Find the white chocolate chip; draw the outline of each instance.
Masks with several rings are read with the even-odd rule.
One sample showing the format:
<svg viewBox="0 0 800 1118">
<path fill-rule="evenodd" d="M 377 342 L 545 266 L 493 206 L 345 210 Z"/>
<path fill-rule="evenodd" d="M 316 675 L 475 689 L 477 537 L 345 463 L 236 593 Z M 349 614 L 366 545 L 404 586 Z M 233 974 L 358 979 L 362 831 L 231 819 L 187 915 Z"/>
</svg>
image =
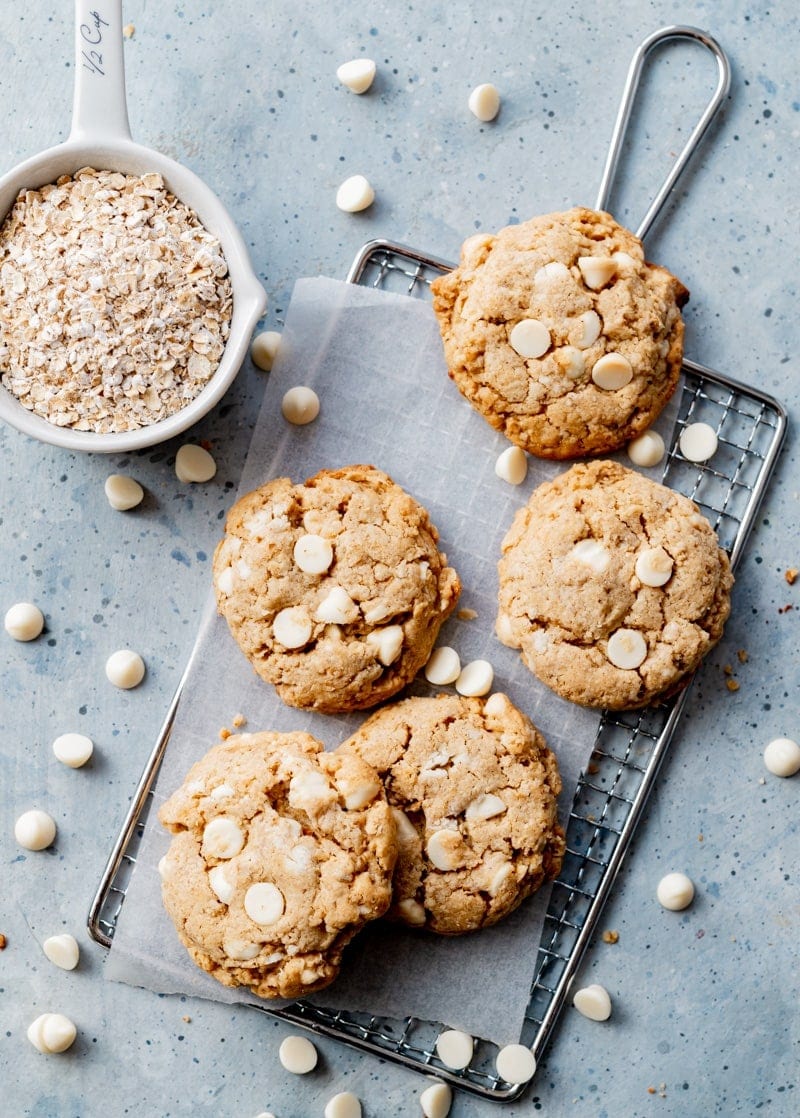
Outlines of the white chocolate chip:
<svg viewBox="0 0 800 1118">
<path fill-rule="evenodd" d="M 401 809 L 395 807 L 391 807 L 391 813 L 395 821 L 397 832 L 398 842 L 402 845 L 416 844 L 419 839 L 418 832 L 409 818 Z"/>
<path fill-rule="evenodd" d="M 385 666 L 391 665 L 399 656 L 402 648 L 404 636 L 402 627 L 397 624 L 380 629 L 374 630 L 366 636 L 366 644 L 371 649 L 378 660 Z"/>
<path fill-rule="evenodd" d="M 578 258 L 578 265 L 586 285 L 593 290 L 598 290 L 605 286 L 614 276 L 617 271 L 617 262 L 611 257 L 605 257 L 587 256 Z"/>
<path fill-rule="evenodd" d="M 587 538 L 579 541 L 574 545 L 567 557 L 573 559 L 590 568 L 597 574 L 602 574 L 607 570 L 611 560 L 611 556 L 607 549 L 597 540 Z"/>
<path fill-rule="evenodd" d="M 519 647 L 514 637 L 513 628 L 510 616 L 506 613 L 500 612 L 497 617 L 495 626 L 495 630 L 499 640 L 505 645 L 514 648 Z"/>
<path fill-rule="evenodd" d="M 298 808 L 313 814 L 334 798 L 334 792 L 323 773 L 309 769 L 309 770 L 296 773 L 292 776 L 289 786 L 289 803 L 294 808 Z"/>
<path fill-rule="evenodd" d="M 350 1092 L 341 1092 L 331 1097 L 325 1105 L 324 1118 L 361 1118 L 362 1112 L 360 1103 L 357 1097 Z"/>
<path fill-rule="evenodd" d="M 312 621 L 301 607 L 289 607 L 280 611 L 275 617 L 273 623 L 273 633 L 274 639 L 285 647 L 290 649 L 299 648 L 306 644 L 312 635 Z"/>
<path fill-rule="evenodd" d="M 514 874 L 514 868 L 510 863 L 506 862 L 493 874 L 489 887 L 489 892 L 491 896 L 496 896 L 500 891 L 504 885 Z"/>
<path fill-rule="evenodd" d="M 468 102 L 469 109 L 477 119 L 483 122 L 491 122 L 497 115 L 500 108 L 500 94 L 494 85 L 490 83 L 483 83 L 474 88 L 469 97 Z"/>
<path fill-rule="evenodd" d="M 526 359 L 540 358 L 549 349 L 551 342 L 550 332 L 544 323 L 537 319 L 523 319 L 514 326 L 509 335 L 509 343 L 518 355 Z"/>
<path fill-rule="evenodd" d="M 21 602 L 11 606 L 5 614 L 4 625 L 6 632 L 15 640 L 21 642 L 28 642 L 38 637 L 44 628 L 44 616 L 37 606 L 31 603 Z"/>
<path fill-rule="evenodd" d="M 359 58 L 341 64 L 336 71 L 337 79 L 352 92 L 359 95 L 364 93 L 372 86 L 376 73 L 376 64 L 373 60 L 365 58 Z"/>
<path fill-rule="evenodd" d="M 298 538 L 293 549 L 293 556 L 295 564 L 305 573 L 316 575 L 326 572 L 333 562 L 333 547 L 330 541 L 318 535 L 308 533 Z"/>
<path fill-rule="evenodd" d="M 53 752 L 58 761 L 71 768 L 78 768 L 84 765 L 91 758 L 93 751 L 93 744 L 90 738 L 82 734 L 71 732 L 58 736 L 53 742 L 52 746 Z"/>
<path fill-rule="evenodd" d="M 260 944 L 249 941 L 237 939 L 231 939 L 223 942 L 222 947 L 225 954 L 228 958 L 241 961 L 248 961 L 253 959 L 260 953 L 261 949 Z"/>
<path fill-rule="evenodd" d="M 585 358 L 581 350 L 574 346 L 563 346 L 558 353 L 558 359 L 566 376 L 572 380 L 577 380 L 581 378 L 585 371 Z"/>
<path fill-rule="evenodd" d="M 110 506 L 114 509 L 120 511 L 127 511 L 137 506 L 143 501 L 144 491 L 141 485 L 132 477 L 112 473 L 106 480 L 104 484 L 104 491 Z"/>
<path fill-rule="evenodd" d="M 319 604 L 314 615 L 315 620 L 326 623 L 340 625 L 351 623 L 356 620 L 359 615 L 358 607 L 346 590 L 339 586 L 335 586 Z"/>
<path fill-rule="evenodd" d="M 74 937 L 67 933 L 49 937 L 43 942 L 42 947 L 44 953 L 48 960 L 61 969 L 71 971 L 77 967 L 80 955 L 79 945 Z"/>
<path fill-rule="evenodd" d="M 272 883 L 266 882 L 260 882 L 252 885 L 247 889 L 244 899 L 244 908 L 248 916 L 256 923 L 263 926 L 269 926 L 275 924 L 281 917 L 285 910 L 285 899 L 280 889 Z"/>
<path fill-rule="evenodd" d="M 368 208 L 374 201 L 375 196 L 373 188 L 368 180 L 362 175 L 355 175 L 344 180 L 337 190 L 336 199 L 336 204 L 339 209 L 345 212 L 352 213 L 360 212 Z"/>
<path fill-rule="evenodd" d="M 426 917 L 424 907 L 415 900 L 411 898 L 407 898 L 400 901 L 397 907 L 405 923 L 414 926 L 420 926 L 424 925 Z"/>
<path fill-rule="evenodd" d="M 165 853 L 159 860 L 157 864 L 157 871 L 161 879 L 165 881 L 171 878 L 173 866 L 168 857 Z"/>
<path fill-rule="evenodd" d="M 627 253 L 620 251 L 613 254 L 612 258 L 619 269 L 635 269 L 637 266 L 636 261 Z"/>
<path fill-rule="evenodd" d="M 179 481 L 186 483 L 201 483 L 209 481 L 215 476 L 217 469 L 216 463 L 212 455 L 202 447 L 195 444 L 184 444 L 178 450 L 175 462 L 175 470 Z"/>
<path fill-rule="evenodd" d="M 258 334 L 253 340 L 251 344 L 250 354 L 252 362 L 263 371 L 271 371 L 281 342 L 281 333 L 274 331 L 265 331 Z"/>
<path fill-rule="evenodd" d="M 445 1030 L 438 1037 L 436 1041 L 436 1051 L 443 1064 L 450 1068 L 459 1070 L 467 1067 L 472 1059 L 474 1044 L 472 1036 L 460 1030 Z"/>
<path fill-rule="evenodd" d="M 434 650 L 425 667 L 424 672 L 425 678 L 432 684 L 436 686 L 444 686 L 455 682 L 461 671 L 461 663 L 458 654 L 452 647 L 442 645 Z"/>
<path fill-rule="evenodd" d="M 314 390 L 306 386 L 294 386 L 283 395 L 281 408 L 284 418 L 289 422 L 295 425 L 306 425 L 316 419 L 320 410 L 320 399 Z"/>
<path fill-rule="evenodd" d="M 379 793 L 382 787 L 380 781 L 376 779 L 362 780 L 355 782 L 338 781 L 337 785 L 344 798 L 346 809 L 351 811 L 360 810 L 367 806 Z"/>
<path fill-rule="evenodd" d="M 203 834 L 202 848 L 204 856 L 219 859 L 229 859 L 234 857 L 244 848 L 245 838 L 245 833 L 235 820 L 226 816 L 217 816 L 206 824 Z"/>
<path fill-rule="evenodd" d="M 495 473 L 501 479 L 513 485 L 519 485 L 526 479 L 528 468 L 528 459 L 524 451 L 519 446 L 512 446 L 505 449 L 498 457 L 495 464 Z"/>
<path fill-rule="evenodd" d="M 77 1029 L 73 1022 L 62 1014 L 50 1013 L 44 1013 L 32 1022 L 27 1031 L 27 1036 L 32 1045 L 44 1054 L 51 1054 L 62 1053 L 71 1047 L 77 1035 Z"/>
<path fill-rule="evenodd" d="M 770 773 L 781 777 L 790 777 L 800 771 L 800 745 L 791 739 L 785 738 L 777 738 L 770 742 L 764 750 L 764 763 Z"/>
<path fill-rule="evenodd" d="M 677 872 L 673 872 L 662 877 L 658 884 L 656 896 L 660 904 L 665 908 L 672 911 L 680 911 L 688 907 L 694 898 L 695 889 L 692 881 L 687 875 Z"/>
<path fill-rule="evenodd" d="M 685 458 L 693 462 L 703 462 L 709 460 L 715 453 L 718 447 L 718 438 L 712 427 L 702 422 L 697 422 L 689 425 L 682 431 L 679 440 L 680 451 Z"/>
<path fill-rule="evenodd" d="M 226 866 L 217 866 L 208 871 L 208 876 L 209 886 L 220 901 L 225 905 L 229 905 L 235 893 L 235 886 L 230 881 L 226 875 Z"/>
<path fill-rule="evenodd" d="M 633 464 L 645 468 L 652 468 L 664 458 L 665 446 L 662 436 L 656 431 L 649 429 L 629 443 L 627 449 L 628 456 Z"/>
<path fill-rule="evenodd" d="M 510 707 L 508 696 L 501 692 L 495 692 L 488 697 L 484 704 L 484 714 L 490 716 L 504 716 Z"/>
<path fill-rule="evenodd" d="M 562 281 L 570 276 L 569 268 L 561 261 L 551 261 L 539 268 L 534 275 L 534 285 L 539 288 L 548 287 Z"/>
<path fill-rule="evenodd" d="M 460 834 L 456 831 L 450 830 L 438 830 L 430 837 L 426 845 L 426 852 L 429 859 L 436 868 L 442 871 L 448 871 L 456 869 L 463 863 L 463 841 Z"/>
<path fill-rule="evenodd" d="M 447 1118 L 452 1104 L 452 1091 L 448 1084 L 439 1082 L 431 1085 L 421 1092 L 419 1099 L 420 1105 L 424 1118 Z"/>
<path fill-rule="evenodd" d="M 226 567 L 221 572 L 217 580 L 218 589 L 228 597 L 232 594 L 234 587 L 234 572 L 232 567 Z"/>
<path fill-rule="evenodd" d="M 506 812 L 508 806 L 500 797 L 492 793 L 482 793 L 474 800 L 469 803 L 465 811 L 466 820 L 488 820 Z"/>
<path fill-rule="evenodd" d="M 141 656 L 134 651 L 127 649 L 122 649 L 113 653 L 106 661 L 105 672 L 107 679 L 117 688 L 126 690 L 134 688 L 142 682 L 145 674 L 145 665 Z"/>
<path fill-rule="evenodd" d="M 602 324 L 599 316 L 594 310 L 590 310 L 577 317 L 576 321 L 578 326 L 577 335 L 574 339 L 574 344 L 579 350 L 587 349 L 596 342 L 601 332 Z"/>
<path fill-rule="evenodd" d="M 629 360 L 623 355 L 616 352 L 604 354 L 593 366 L 591 376 L 594 383 L 600 388 L 607 391 L 616 391 L 628 385 L 633 377 L 633 370 Z"/>
<path fill-rule="evenodd" d="M 505 1082 L 515 1084 L 527 1082 L 532 1078 L 536 1070 L 536 1062 L 531 1049 L 519 1044 L 512 1044 L 501 1048 L 496 1057 L 496 1068 L 498 1074 Z"/>
<path fill-rule="evenodd" d="M 672 576 L 674 564 L 672 558 L 663 547 L 658 546 L 643 550 L 637 557 L 635 567 L 636 575 L 645 586 L 652 587 L 662 587 Z"/>
<path fill-rule="evenodd" d="M 607 643 L 607 658 L 615 666 L 624 670 L 636 669 L 643 663 L 647 656 L 647 644 L 640 631 L 622 628 L 617 630 L 612 634 Z"/>
<path fill-rule="evenodd" d="M 223 783 L 210 790 L 208 794 L 209 798 L 214 800 L 218 800 L 232 796 L 236 790 L 231 785 Z"/>
<path fill-rule="evenodd" d="M 318 1053 L 313 1043 L 308 1038 L 294 1035 L 285 1038 L 279 1048 L 279 1059 L 282 1066 L 288 1071 L 297 1075 L 307 1074 L 316 1067 L 318 1060 Z"/>
<path fill-rule="evenodd" d="M 479 659 L 467 664 L 463 667 L 455 683 L 455 687 L 458 693 L 466 697 L 476 697 L 488 694 L 492 687 L 494 680 L 494 671 L 492 665 L 487 660 Z"/>
<path fill-rule="evenodd" d="M 584 1016 L 595 1021 L 605 1021 L 610 1017 L 612 1009 L 611 1000 L 609 995 L 605 988 L 598 984 L 593 984 L 577 991 L 573 998 L 573 1006 Z"/>
<path fill-rule="evenodd" d="M 40 851 L 45 849 L 53 843 L 56 835 L 56 824 L 50 815 L 40 809 L 32 809 L 23 813 L 16 821 L 14 829 L 15 839 L 19 846 L 32 851 Z"/>
</svg>

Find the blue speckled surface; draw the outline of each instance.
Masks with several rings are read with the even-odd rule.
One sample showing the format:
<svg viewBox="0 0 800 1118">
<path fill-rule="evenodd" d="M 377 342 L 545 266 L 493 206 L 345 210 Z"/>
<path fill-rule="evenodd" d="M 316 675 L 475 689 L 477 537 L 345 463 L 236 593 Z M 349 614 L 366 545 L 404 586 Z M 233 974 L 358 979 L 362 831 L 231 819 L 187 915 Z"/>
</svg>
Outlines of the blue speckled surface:
<svg viewBox="0 0 800 1118">
<path fill-rule="evenodd" d="M 690 22 L 711 30 L 730 53 L 735 73 L 731 100 L 678 193 L 678 204 L 648 239 L 651 255 L 678 273 L 693 292 L 687 312 L 687 356 L 764 387 L 794 410 L 797 399 L 799 19 L 790 5 L 582 1 L 560 5 L 328 4 L 127 3 L 136 34 L 126 45 L 130 117 L 135 137 L 191 165 L 233 209 L 270 296 L 266 326 L 279 329 L 295 277 L 343 274 L 363 240 L 385 235 L 451 258 L 466 234 L 576 202 L 593 202 L 625 70 L 638 40 L 668 22 Z M 153 995 L 102 980 L 102 952 L 83 933 L 86 911 L 121 818 L 191 647 L 209 577 L 209 558 L 243 461 L 264 382 L 248 362 L 225 401 L 193 434 L 211 442 L 220 469 L 214 483 L 187 489 L 173 475 L 174 443 L 127 458 L 77 457 L 0 429 L 0 608 L 28 598 L 46 611 L 47 631 L 31 645 L 2 641 L 0 773 L 1 930 L 9 941 L 0 958 L 0 1114 L 52 1118 L 136 1115 L 250 1118 L 266 1108 L 281 1118 L 321 1115 L 328 1095 L 347 1088 L 361 1096 L 367 1118 L 418 1113 L 419 1077 L 323 1041 L 321 1068 L 301 1081 L 280 1069 L 275 1053 L 286 1028 L 256 1013 Z M 531 1091 L 509 1108 L 457 1098 L 452 1115 L 532 1114 L 621 1118 L 798 1113 L 798 781 L 769 777 L 760 756 L 770 737 L 798 734 L 798 584 L 787 586 L 782 572 L 800 563 L 798 454 L 792 433 L 739 572 L 732 621 L 694 689 L 670 757 L 602 924 L 620 931 L 617 945 L 593 944 L 580 977 L 609 987 L 615 1016 L 602 1026 L 567 1011 Z M 43 9 L 0 2 L 0 165 L 4 169 L 67 134 L 71 99 L 72 6 L 64 0 Z M 620 191 L 613 209 L 631 225 L 678 143 L 683 110 L 697 109 L 714 79 L 710 59 L 680 47 L 644 87 L 648 122 L 636 128 L 635 184 Z M 81 1035 L 68 1055 L 44 1058 L 28 1044 L 24 1029 L 37 1014 L 53 1008 L 73 1016 Z M 13 819 L 33 803 L 51 810 L 59 825 L 57 846 L 43 855 L 22 855 L 12 840 Z M 126 645 L 139 649 L 149 663 L 146 682 L 130 694 L 111 690 L 102 676 L 107 653 Z M 699 885 L 696 903 L 684 914 L 664 913 L 652 898 L 661 874 L 685 869 Z M 148 490 L 145 505 L 125 517 L 108 509 L 101 485 L 110 471 L 132 472 Z M 66 770 L 51 757 L 51 739 L 70 728 L 95 738 L 97 757 L 85 771 Z M 340 214 L 332 201 L 340 180 L 359 171 L 374 181 L 378 203 L 356 217 Z M 380 72 L 372 92 L 359 99 L 336 85 L 335 66 L 362 53 L 375 58 Z M 78 934 L 83 950 L 80 968 L 69 975 L 47 964 L 38 943 L 61 929 Z M 470 88 L 493 79 L 505 98 L 499 119 L 483 127 L 465 111 Z M 725 688 L 724 665 L 733 664 L 740 690 Z"/>
</svg>

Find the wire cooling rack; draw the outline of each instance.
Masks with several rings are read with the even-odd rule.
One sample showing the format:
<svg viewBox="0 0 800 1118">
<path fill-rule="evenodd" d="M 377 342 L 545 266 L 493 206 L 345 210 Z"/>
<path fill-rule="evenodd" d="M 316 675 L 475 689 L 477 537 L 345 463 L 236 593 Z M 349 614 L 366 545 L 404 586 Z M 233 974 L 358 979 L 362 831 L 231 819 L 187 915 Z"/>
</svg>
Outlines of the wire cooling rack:
<svg viewBox="0 0 800 1118">
<path fill-rule="evenodd" d="M 553 884 L 533 974 L 530 998 L 520 1040 L 532 1049 L 538 1062 L 547 1044 L 638 823 L 687 698 L 686 689 L 669 703 L 639 712 L 602 714 L 589 764 L 579 780 L 567 824 L 567 851 L 560 875 Z M 773 398 L 709 369 L 686 360 L 678 417 L 662 475 L 663 482 L 694 500 L 714 526 L 735 567 L 748 536 L 784 438 L 787 414 Z M 526 1086 L 507 1083 L 498 1077 L 495 1067 L 496 1044 L 478 1037 L 469 1067 L 457 1072 L 442 1065 L 434 1046 L 443 1026 L 411 1016 L 401 1020 L 328 1009 L 299 1001 L 283 1009 L 262 1011 L 422 1072 L 432 1073 L 458 1087 L 489 1099 L 506 1102 L 519 1096 Z M 89 930 L 96 941 L 110 947 L 152 803 L 152 790 L 168 740 L 183 684 L 181 680 L 90 909 Z M 430 281 L 453 265 L 388 241 L 373 241 L 363 247 L 347 278 L 351 282 L 428 299 Z M 688 423 L 707 422 L 716 432 L 720 445 L 711 462 L 698 464 L 687 461 L 679 451 L 679 436 Z M 193 667 L 190 659 L 184 680 Z"/>
</svg>

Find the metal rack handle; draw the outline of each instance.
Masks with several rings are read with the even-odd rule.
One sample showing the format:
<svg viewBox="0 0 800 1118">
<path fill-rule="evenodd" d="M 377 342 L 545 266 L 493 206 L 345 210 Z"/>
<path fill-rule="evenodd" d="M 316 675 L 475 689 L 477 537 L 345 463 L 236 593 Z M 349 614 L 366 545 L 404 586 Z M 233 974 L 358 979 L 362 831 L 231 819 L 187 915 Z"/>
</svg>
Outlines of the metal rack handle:
<svg viewBox="0 0 800 1118">
<path fill-rule="evenodd" d="M 698 42 L 712 53 L 717 60 L 718 78 L 716 89 L 682 151 L 679 155 L 636 232 L 639 239 L 644 239 L 695 151 L 715 115 L 729 92 L 731 80 L 731 68 L 727 55 L 715 39 L 707 33 L 691 26 L 671 25 L 656 31 L 643 41 L 634 55 L 629 68 L 600 185 L 595 208 L 606 211 L 609 196 L 618 168 L 622 148 L 645 61 L 654 49 L 669 40 L 683 39 Z"/>
</svg>

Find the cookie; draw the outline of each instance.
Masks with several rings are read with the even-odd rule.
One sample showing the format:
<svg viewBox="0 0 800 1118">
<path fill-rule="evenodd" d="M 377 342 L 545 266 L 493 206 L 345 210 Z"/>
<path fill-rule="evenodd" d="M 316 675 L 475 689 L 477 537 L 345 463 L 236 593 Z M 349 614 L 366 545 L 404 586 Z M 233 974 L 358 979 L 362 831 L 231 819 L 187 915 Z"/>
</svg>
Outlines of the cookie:
<svg viewBox="0 0 800 1118">
<path fill-rule="evenodd" d="M 382 915 L 390 903 L 392 874 L 397 854 L 396 827 L 376 773 L 353 754 L 326 753 L 320 743 L 308 734 L 263 732 L 235 736 L 215 747 L 191 768 L 183 785 L 160 807 L 159 820 L 175 836 L 160 865 L 163 902 L 193 962 L 226 986 L 245 986 L 262 998 L 301 996 L 328 985 L 339 972 L 343 948 L 366 922 Z"/>
<path fill-rule="evenodd" d="M 564 213 L 548 214 L 501 230 L 497 235 L 477 234 L 463 244 L 459 267 L 434 281 L 432 287 L 449 373 L 464 396 L 495 428 L 533 455 L 553 459 L 576 458 L 618 449 L 649 427 L 675 390 L 681 369 L 684 329 L 680 309 L 688 298 L 688 290 L 667 270 L 646 262 L 641 241 L 606 213 L 576 207 Z"/>
<path fill-rule="evenodd" d="M 733 582 L 729 561 L 709 523 L 691 500 L 613 461 L 579 464 L 534 491 L 527 505 L 519 510 L 502 544 L 497 632 L 503 642 L 520 650 L 524 662 L 539 679 L 562 697 L 585 706 L 621 710 L 641 707 L 681 686 L 720 638 L 730 610 L 730 590 Z"/>
<path fill-rule="evenodd" d="M 500 692 L 485 700 L 444 694 L 433 698 L 414 697 L 388 706 L 372 715 L 340 748 L 355 752 L 379 772 L 398 826 L 399 855 L 394 877 L 390 917 L 443 934 L 460 934 L 496 923 L 560 870 L 565 838 L 557 820 L 557 797 L 562 787 L 555 758 L 536 727 Z"/>
<path fill-rule="evenodd" d="M 291 706 L 334 712 L 367 708 L 393 696 L 408 683 L 428 659 L 440 627 L 456 605 L 460 589 L 459 578 L 437 547 L 438 534 L 425 509 L 384 473 L 370 466 L 357 465 L 335 470 L 324 470 L 301 485 L 281 477 L 242 497 L 228 513 L 225 536 L 214 554 L 214 582 L 218 607 L 234 637 L 259 674 L 276 687 L 282 699 Z"/>
</svg>

